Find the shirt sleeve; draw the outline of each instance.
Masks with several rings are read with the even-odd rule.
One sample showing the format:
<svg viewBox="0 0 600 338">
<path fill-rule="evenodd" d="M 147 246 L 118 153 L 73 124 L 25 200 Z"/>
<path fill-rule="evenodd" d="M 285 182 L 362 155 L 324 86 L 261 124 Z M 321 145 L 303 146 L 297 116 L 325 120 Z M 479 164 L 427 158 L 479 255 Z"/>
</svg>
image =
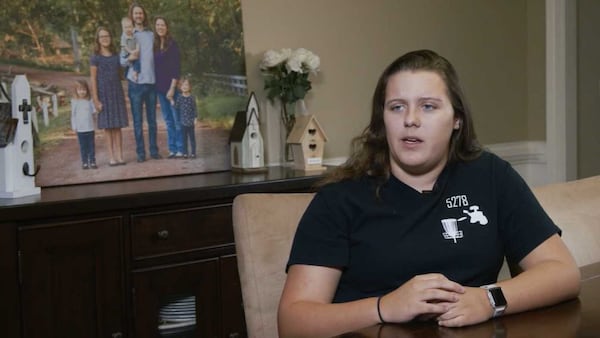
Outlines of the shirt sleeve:
<svg viewBox="0 0 600 338">
<path fill-rule="evenodd" d="M 502 240 L 505 247 L 506 257 L 509 263 L 513 264 L 517 264 L 539 245 L 556 233 L 560 234 L 560 230 L 550 218 L 540 204 L 531 190 L 526 183 L 516 171 L 507 163 L 505 169 L 499 171 L 502 175 L 499 180 L 499 222 Z"/>
<path fill-rule="evenodd" d="M 98 59 L 96 55 L 94 53 L 90 58 L 90 66 L 98 67 Z"/>
<path fill-rule="evenodd" d="M 173 40 L 174 48 L 174 52 L 175 56 L 174 59 L 176 60 L 175 75 L 175 79 L 179 79 L 180 78 L 181 66 L 181 58 L 180 51 L 176 42 L 174 41 Z"/>
<path fill-rule="evenodd" d="M 128 55 L 125 53 L 119 53 L 119 60 L 121 67 L 125 67 L 129 65 Z M 128 56 L 125 56 L 126 55 Z"/>
<path fill-rule="evenodd" d="M 349 227 L 348 216 L 342 207 L 343 199 L 339 194 L 324 187 L 313 199 L 301 219 L 293 241 L 290 257 L 286 269 L 295 264 L 302 264 L 343 268 L 347 266 L 349 261 Z"/>
</svg>

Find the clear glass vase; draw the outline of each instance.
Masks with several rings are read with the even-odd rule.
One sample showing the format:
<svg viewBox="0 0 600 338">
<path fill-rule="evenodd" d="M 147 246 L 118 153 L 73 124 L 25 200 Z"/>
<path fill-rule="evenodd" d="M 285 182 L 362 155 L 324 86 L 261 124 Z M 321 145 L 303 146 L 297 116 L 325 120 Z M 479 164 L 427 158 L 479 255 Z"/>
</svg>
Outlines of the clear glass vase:
<svg viewBox="0 0 600 338">
<path fill-rule="evenodd" d="M 283 158 L 285 162 L 293 161 L 293 155 L 291 149 L 291 145 L 287 143 L 288 136 L 289 136 L 294 126 L 297 117 L 302 116 L 308 115 L 308 112 L 305 101 L 304 99 L 300 99 L 292 103 L 287 103 L 281 102 L 281 116 L 282 128 L 284 132 L 282 136 L 283 138 L 282 143 L 284 146 L 284 151 Z"/>
<path fill-rule="evenodd" d="M 308 112 L 305 101 L 304 99 L 300 99 L 295 102 L 295 108 L 294 106 L 295 111 L 294 112 L 296 117 L 300 116 L 304 116 L 308 115 Z"/>
</svg>

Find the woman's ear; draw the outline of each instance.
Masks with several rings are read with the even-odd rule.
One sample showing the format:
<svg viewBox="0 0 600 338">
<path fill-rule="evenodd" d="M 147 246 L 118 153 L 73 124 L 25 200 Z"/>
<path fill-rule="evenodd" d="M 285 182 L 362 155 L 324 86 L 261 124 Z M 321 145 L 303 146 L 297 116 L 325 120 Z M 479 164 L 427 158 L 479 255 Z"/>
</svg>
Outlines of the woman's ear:
<svg viewBox="0 0 600 338">
<path fill-rule="evenodd" d="M 458 118 L 456 119 L 455 120 L 455 121 L 453 129 L 456 130 L 460 129 L 461 120 Z"/>
</svg>

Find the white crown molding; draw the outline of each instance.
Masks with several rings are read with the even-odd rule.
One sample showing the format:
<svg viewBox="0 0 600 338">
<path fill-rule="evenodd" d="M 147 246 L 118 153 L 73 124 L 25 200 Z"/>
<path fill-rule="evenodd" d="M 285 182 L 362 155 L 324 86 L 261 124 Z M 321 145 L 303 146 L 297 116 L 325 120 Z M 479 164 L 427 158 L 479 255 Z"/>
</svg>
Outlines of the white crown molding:
<svg viewBox="0 0 600 338">
<path fill-rule="evenodd" d="M 510 163 L 530 186 L 536 186 L 545 184 L 550 182 L 547 171 L 546 143 L 542 141 L 519 141 L 517 142 L 510 142 L 485 145 L 486 150 L 490 151 Z M 344 163 L 348 157 L 325 158 L 322 164 L 330 166 L 338 166 Z"/>
<path fill-rule="evenodd" d="M 546 151 L 546 143 L 542 141 L 520 141 L 516 142 L 502 143 L 486 145 L 485 148 L 491 152 L 508 161 L 530 186 L 537 186 L 546 184 L 551 182 L 548 172 L 548 163 Z"/>
<path fill-rule="evenodd" d="M 519 142 L 515 142 L 501 143 L 486 145 L 485 148 L 499 156 L 514 165 L 536 163 L 546 164 L 547 161 L 546 156 L 546 144 L 542 141 L 521 141 Z"/>
</svg>

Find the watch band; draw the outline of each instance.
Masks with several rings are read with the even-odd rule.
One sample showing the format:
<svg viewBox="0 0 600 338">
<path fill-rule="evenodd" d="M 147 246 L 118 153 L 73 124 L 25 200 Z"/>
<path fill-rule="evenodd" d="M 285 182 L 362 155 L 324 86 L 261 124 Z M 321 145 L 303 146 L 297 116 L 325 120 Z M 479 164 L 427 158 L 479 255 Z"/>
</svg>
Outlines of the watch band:
<svg viewBox="0 0 600 338">
<path fill-rule="evenodd" d="M 492 318 L 493 317 L 497 317 L 503 314 L 507 307 L 507 303 L 502 291 L 500 287 L 494 284 L 485 285 L 480 287 L 487 291 L 487 296 L 494 311 Z"/>
</svg>

